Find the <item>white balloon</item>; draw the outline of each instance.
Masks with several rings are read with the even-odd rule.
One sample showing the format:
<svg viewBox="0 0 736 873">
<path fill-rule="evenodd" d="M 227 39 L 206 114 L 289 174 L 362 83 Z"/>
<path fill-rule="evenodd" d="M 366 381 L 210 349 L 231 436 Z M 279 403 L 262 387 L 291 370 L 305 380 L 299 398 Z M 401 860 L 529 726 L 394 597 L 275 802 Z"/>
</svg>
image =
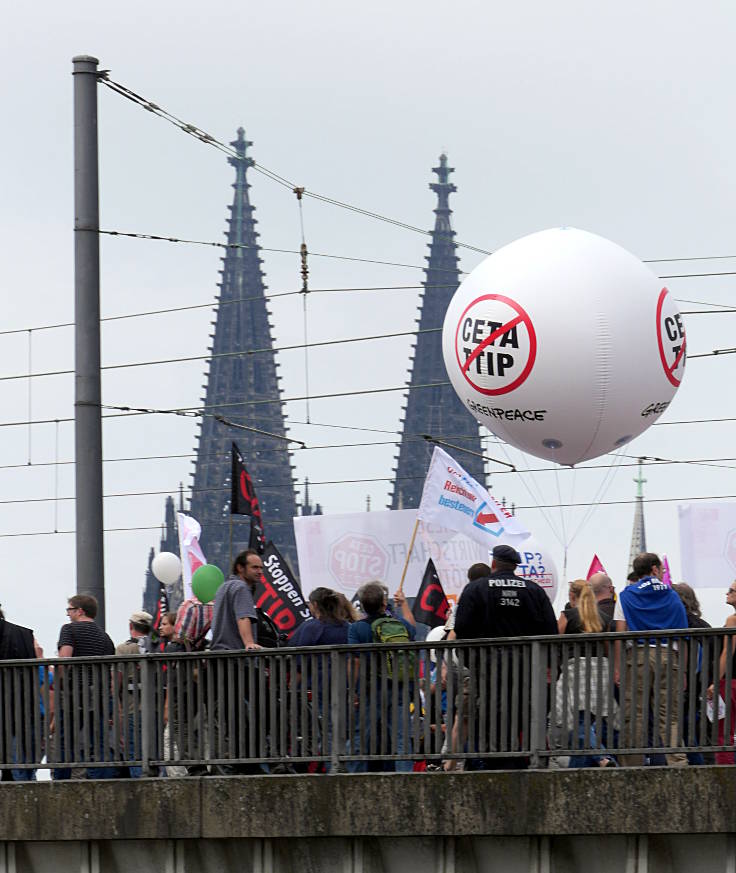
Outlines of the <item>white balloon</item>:
<svg viewBox="0 0 736 873">
<path fill-rule="evenodd" d="M 522 559 L 522 564 L 518 566 L 516 573 L 539 584 L 545 591 L 551 603 L 554 603 L 557 592 L 559 578 L 556 566 L 547 547 L 532 536 L 515 546 Z"/>
<path fill-rule="evenodd" d="M 171 586 L 177 582 L 181 574 L 181 560 L 176 554 L 169 552 L 161 552 L 153 558 L 151 567 L 154 577 L 167 586 Z"/>
<path fill-rule="evenodd" d="M 561 227 L 532 234 L 495 251 L 463 280 L 448 308 L 443 326 L 443 354 L 448 375 L 459 397 L 474 417 L 505 441 L 533 455 L 568 466 L 610 452 L 642 433 L 666 410 L 682 380 L 685 366 L 685 331 L 676 303 L 664 285 L 640 260 L 616 244 L 585 231 Z"/>
</svg>

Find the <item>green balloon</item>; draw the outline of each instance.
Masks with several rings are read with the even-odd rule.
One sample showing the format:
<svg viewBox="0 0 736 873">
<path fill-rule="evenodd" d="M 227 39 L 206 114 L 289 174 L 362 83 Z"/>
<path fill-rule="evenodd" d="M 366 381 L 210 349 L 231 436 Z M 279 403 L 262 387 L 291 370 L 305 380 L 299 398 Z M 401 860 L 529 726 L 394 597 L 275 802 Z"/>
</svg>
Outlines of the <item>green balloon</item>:
<svg viewBox="0 0 736 873">
<path fill-rule="evenodd" d="M 224 574 L 217 566 L 207 564 L 199 567 L 192 576 L 192 589 L 195 596 L 203 603 L 207 603 L 213 600 L 218 589 L 224 580 Z"/>
</svg>

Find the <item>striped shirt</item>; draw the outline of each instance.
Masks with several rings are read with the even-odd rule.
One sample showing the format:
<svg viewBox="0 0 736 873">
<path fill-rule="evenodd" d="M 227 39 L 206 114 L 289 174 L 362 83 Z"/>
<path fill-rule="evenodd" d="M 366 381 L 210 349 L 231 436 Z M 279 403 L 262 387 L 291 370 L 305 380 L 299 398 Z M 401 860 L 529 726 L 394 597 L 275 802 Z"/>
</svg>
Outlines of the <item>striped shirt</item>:
<svg viewBox="0 0 736 873">
<path fill-rule="evenodd" d="M 187 639 L 196 648 L 204 648 L 204 640 L 211 627 L 214 611 L 213 602 L 202 604 L 195 596 L 184 601 L 178 609 L 175 625 L 175 632 L 176 636 Z"/>
<path fill-rule="evenodd" d="M 94 621 L 80 621 L 64 624 L 61 629 L 58 644 L 59 651 L 62 646 L 68 645 L 72 647 L 72 657 L 79 657 L 113 655 L 115 651 L 115 647 L 109 635 Z"/>
</svg>

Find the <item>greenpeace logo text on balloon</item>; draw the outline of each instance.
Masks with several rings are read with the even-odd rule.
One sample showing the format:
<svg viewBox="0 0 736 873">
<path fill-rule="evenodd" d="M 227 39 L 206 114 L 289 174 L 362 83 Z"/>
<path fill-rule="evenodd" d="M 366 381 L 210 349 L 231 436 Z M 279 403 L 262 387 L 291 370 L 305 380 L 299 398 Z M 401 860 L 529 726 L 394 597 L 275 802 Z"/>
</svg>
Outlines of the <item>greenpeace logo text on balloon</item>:
<svg viewBox="0 0 736 873">
<path fill-rule="evenodd" d="M 544 421 L 544 417 L 547 411 L 546 409 L 536 410 L 504 409 L 496 407 L 492 408 L 477 403 L 466 397 L 465 402 L 469 409 L 474 412 L 485 415 L 498 420 L 517 421 Z"/>
<path fill-rule="evenodd" d="M 665 402 L 649 403 L 641 413 L 641 417 L 648 417 L 652 415 L 660 415 L 666 410 L 669 405 L 669 401 Z"/>
<path fill-rule="evenodd" d="M 456 328 L 455 347 L 457 363 L 464 378 L 478 392 L 491 396 L 507 393 L 520 385 L 530 373 L 536 356 L 536 336 L 529 316 L 516 302 L 503 295 L 485 294 L 472 301 L 465 309 L 461 315 Z"/>
</svg>

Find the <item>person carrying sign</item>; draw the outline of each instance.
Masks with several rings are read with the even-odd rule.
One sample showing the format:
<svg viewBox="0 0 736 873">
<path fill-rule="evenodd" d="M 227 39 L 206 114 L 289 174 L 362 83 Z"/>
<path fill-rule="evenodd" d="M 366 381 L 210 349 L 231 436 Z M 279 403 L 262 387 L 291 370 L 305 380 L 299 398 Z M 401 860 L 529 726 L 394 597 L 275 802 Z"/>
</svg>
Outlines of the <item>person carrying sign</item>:
<svg viewBox="0 0 736 873">
<path fill-rule="evenodd" d="M 353 754 L 365 754 L 375 749 L 381 754 L 389 753 L 395 748 L 395 754 L 409 753 L 408 712 L 414 668 L 413 653 L 393 650 L 384 656 L 356 656 L 353 664 L 356 692 L 356 721 L 353 737 Z M 388 601 L 383 585 L 377 581 L 365 583 L 356 593 L 365 616 L 348 627 L 348 644 L 400 643 L 412 641 L 415 637 L 412 615 L 402 591 L 398 590 L 394 596 L 394 605 L 401 610 L 402 616 L 387 613 Z M 394 761 L 394 769 L 398 772 L 412 772 L 413 764 L 410 759 Z M 347 769 L 351 772 L 366 772 L 367 761 L 348 761 Z M 386 736 L 387 748 L 380 747 L 380 738 Z M 364 680 L 364 687 L 359 687 L 360 680 Z"/>
</svg>

